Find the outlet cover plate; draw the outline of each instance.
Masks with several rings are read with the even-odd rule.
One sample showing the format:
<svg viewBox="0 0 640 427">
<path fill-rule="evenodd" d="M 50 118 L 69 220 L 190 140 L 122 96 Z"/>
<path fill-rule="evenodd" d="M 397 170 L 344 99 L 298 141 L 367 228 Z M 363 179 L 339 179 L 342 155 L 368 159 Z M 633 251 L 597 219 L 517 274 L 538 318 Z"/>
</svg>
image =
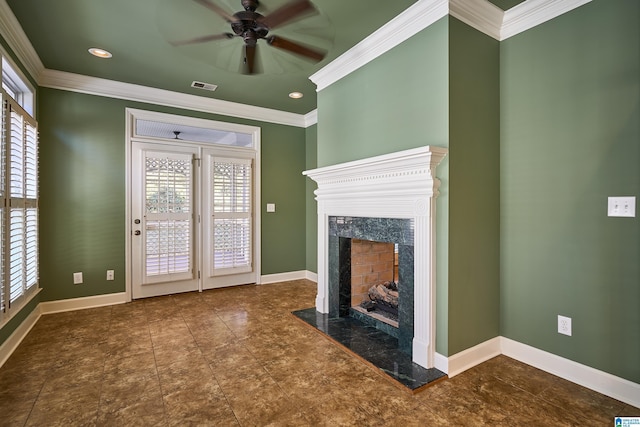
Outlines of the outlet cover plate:
<svg viewBox="0 0 640 427">
<path fill-rule="evenodd" d="M 572 335 L 572 319 L 564 316 L 558 315 L 558 333 L 570 336 Z"/>
<path fill-rule="evenodd" d="M 83 276 L 82 272 L 77 272 L 73 273 L 73 283 L 76 284 L 82 284 L 83 282 Z"/>
</svg>

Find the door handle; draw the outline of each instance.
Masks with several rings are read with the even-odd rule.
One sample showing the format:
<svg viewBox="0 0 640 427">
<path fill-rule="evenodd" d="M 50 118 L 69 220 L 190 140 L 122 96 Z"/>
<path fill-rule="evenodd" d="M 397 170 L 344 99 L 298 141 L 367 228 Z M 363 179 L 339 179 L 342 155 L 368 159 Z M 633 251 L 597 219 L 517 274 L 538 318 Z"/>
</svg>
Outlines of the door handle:
<svg viewBox="0 0 640 427">
<path fill-rule="evenodd" d="M 134 232 L 134 236 L 135 235 L 137 236 L 141 234 L 141 231 L 139 230 L 135 230 Z"/>
</svg>

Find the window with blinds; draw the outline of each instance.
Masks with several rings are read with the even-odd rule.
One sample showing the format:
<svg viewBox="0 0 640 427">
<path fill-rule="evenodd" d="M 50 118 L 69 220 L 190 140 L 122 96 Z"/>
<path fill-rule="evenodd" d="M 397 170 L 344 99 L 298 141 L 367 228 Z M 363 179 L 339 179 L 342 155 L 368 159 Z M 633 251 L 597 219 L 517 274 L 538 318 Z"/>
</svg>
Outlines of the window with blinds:
<svg viewBox="0 0 640 427">
<path fill-rule="evenodd" d="M 7 92 L 2 90 L 2 158 L 0 175 L 1 183 L 0 193 L 2 214 L 0 216 L 0 246 L 2 273 L 0 277 L 2 284 L 1 295 L 2 313 L 10 313 L 38 287 L 38 140 L 37 123 Z"/>
<path fill-rule="evenodd" d="M 145 274 L 146 278 L 181 274 L 188 275 L 192 274 L 192 196 L 192 159 L 190 155 L 170 155 L 150 152 L 145 155 L 145 179 L 144 183 L 145 199 L 145 249 L 146 269 Z"/>
<path fill-rule="evenodd" d="M 211 191 L 213 204 L 212 208 L 213 216 L 212 239 L 213 275 L 231 274 L 243 271 L 252 271 L 252 223 L 251 219 L 252 211 L 252 159 L 236 159 L 213 157 Z"/>
</svg>

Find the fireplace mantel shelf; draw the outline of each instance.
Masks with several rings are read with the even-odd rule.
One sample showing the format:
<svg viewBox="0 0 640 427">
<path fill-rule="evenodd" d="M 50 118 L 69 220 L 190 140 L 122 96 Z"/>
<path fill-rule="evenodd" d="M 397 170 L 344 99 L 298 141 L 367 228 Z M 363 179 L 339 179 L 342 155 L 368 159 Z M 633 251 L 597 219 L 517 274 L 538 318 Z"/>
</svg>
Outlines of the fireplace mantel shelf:
<svg viewBox="0 0 640 427">
<path fill-rule="evenodd" d="M 347 197 L 382 197 L 386 195 L 393 196 L 399 193 L 406 193 L 432 195 L 437 189 L 439 183 L 434 174 L 435 168 L 447 154 L 447 148 L 426 146 L 408 150 L 374 157 L 311 170 L 302 173 L 318 183 L 318 189 L 315 193 L 318 201 L 325 199 Z M 425 186 L 425 181 L 433 181 L 435 185 L 430 194 L 428 186 Z"/>
</svg>

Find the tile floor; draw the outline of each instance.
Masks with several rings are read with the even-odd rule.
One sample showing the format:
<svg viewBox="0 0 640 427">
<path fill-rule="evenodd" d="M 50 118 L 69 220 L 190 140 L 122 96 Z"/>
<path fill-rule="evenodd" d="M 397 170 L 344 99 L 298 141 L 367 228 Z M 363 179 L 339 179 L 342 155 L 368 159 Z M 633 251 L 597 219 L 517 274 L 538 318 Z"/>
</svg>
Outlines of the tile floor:
<svg viewBox="0 0 640 427">
<path fill-rule="evenodd" d="M 154 298 L 121 305 L 42 316 L 17 350 L 0 370 L 0 425 L 5 426 L 336 426 L 448 426 L 453 425 L 476 426 L 610 426 L 615 415 L 640 416 L 639 410 L 503 356 L 497 357 L 451 379 L 440 382 L 413 396 L 402 390 L 303 323 L 292 318 L 290 311 L 313 306 L 316 287 L 309 281 L 296 281 L 262 286 L 250 286 Z"/>
</svg>

